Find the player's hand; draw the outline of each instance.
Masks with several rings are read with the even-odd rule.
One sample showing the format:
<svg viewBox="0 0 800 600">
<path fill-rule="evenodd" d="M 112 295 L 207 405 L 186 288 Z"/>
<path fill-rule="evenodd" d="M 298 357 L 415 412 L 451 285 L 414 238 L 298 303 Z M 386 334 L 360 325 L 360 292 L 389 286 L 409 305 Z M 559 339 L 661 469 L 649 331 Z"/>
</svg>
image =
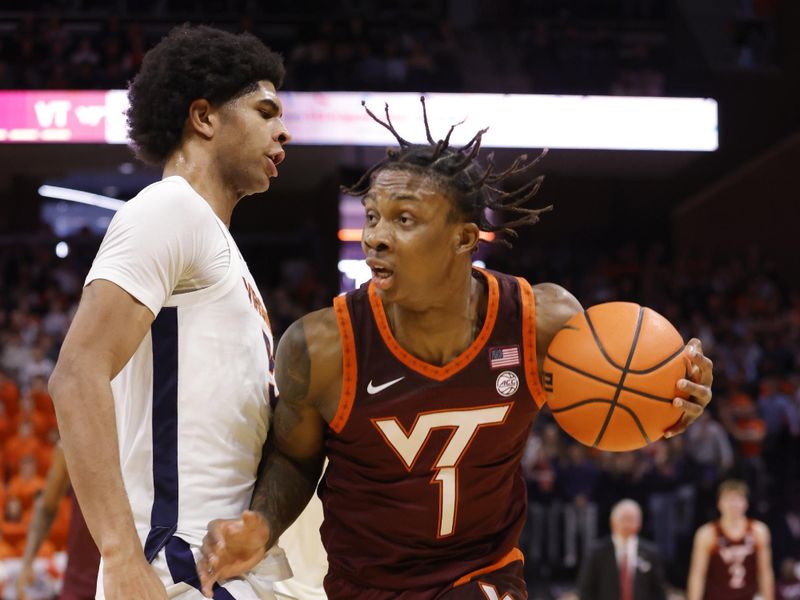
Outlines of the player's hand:
<svg viewBox="0 0 800 600">
<path fill-rule="evenodd" d="M 196 565 L 202 586 L 202 592 L 206 597 L 213 598 L 213 587 L 216 582 L 236 577 L 250 570 L 265 557 L 270 536 L 270 527 L 262 515 L 253 511 L 245 511 L 239 519 L 219 519 L 210 522 L 201 547 L 202 557 Z"/>
<path fill-rule="evenodd" d="M 689 362 L 688 371 L 688 379 L 679 379 L 678 388 L 688 394 L 688 399 L 676 398 L 672 401 L 674 406 L 683 409 L 684 413 L 680 420 L 665 432 L 665 437 L 669 438 L 681 433 L 702 414 L 712 397 L 711 387 L 713 379 L 713 363 L 703 353 L 701 340 L 693 337 L 687 344 L 685 350 Z"/>
<path fill-rule="evenodd" d="M 124 560 L 120 559 L 104 561 L 103 568 L 103 576 L 104 592 L 106 600 L 127 600 L 133 598 L 140 600 L 167 600 L 168 596 L 165 587 L 141 552 L 135 557 L 129 557 Z"/>
<path fill-rule="evenodd" d="M 33 584 L 34 574 L 32 564 L 24 563 L 21 569 L 15 583 L 16 597 L 20 600 L 29 600 L 29 597 L 27 593 L 27 588 Z"/>
</svg>

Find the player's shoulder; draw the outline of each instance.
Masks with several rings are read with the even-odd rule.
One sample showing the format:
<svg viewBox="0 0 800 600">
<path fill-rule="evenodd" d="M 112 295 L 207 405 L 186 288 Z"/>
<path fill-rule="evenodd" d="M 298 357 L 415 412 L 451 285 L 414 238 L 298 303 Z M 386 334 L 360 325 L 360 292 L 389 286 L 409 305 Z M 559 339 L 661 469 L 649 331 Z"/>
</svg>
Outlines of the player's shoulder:
<svg viewBox="0 0 800 600">
<path fill-rule="evenodd" d="M 717 534 L 715 522 L 708 522 L 697 529 L 695 536 L 695 543 L 698 543 L 706 545 L 711 545 L 716 537 Z"/>
<path fill-rule="evenodd" d="M 563 287 L 557 284 L 549 282 L 543 282 L 532 286 L 535 300 L 536 316 L 536 324 L 538 335 L 545 343 L 545 347 L 549 345 L 549 341 L 563 326 L 573 316 L 583 310 L 582 306 L 575 296 Z"/>
<path fill-rule="evenodd" d="M 119 211 L 122 216 L 128 218 L 140 217 L 148 220 L 150 226 L 154 226 L 159 223 L 191 220 L 195 218 L 203 219 L 209 216 L 209 206 L 182 177 L 167 177 L 144 188 Z"/>
<path fill-rule="evenodd" d="M 770 535 L 769 529 L 767 525 L 763 522 L 756 520 L 752 520 L 751 525 L 752 531 L 757 541 L 765 541 L 769 539 Z"/>
<path fill-rule="evenodd" d="M 326 307 L 303 316 L 289 326 L 281 338 L 281 344 L 294 351 L 299 347 L 303 347 L 313 362 L 319 363 L 341 356 L 341 349 L 339 329 L 335 312 L 332 307 Z"/>
</svg>

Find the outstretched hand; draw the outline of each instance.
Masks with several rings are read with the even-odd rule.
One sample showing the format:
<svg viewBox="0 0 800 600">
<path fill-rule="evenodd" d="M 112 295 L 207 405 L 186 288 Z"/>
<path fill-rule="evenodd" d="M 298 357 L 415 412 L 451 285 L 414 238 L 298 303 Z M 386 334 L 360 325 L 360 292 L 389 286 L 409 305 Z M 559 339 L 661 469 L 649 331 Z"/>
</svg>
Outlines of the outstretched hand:
<svg viewBox="0 0 800 600">
<path fill-rule="evenodd" d="M 669 438 L 681 433 L 702 414 L 712 397 L 711 387 L 713 379 L 713 363 L 703 353 L 701 340 L 693 337 L 687 344 L 685 350 L 689 362 L 688 373 L 688 379 L 680 379 L 677 385 L 680 390 L 688 394 L 688 398 L 675 398 L 672 403 L 675 407 L 683 409 L 684 413 L 678 422 L 665 432 L 665 437 Z"/>
<path fill-rule="evenodd" d="M 210 522 L 201 547 L 202 557 L 196 565 L 202 588 L 202 592 L 206 597 L 213 598 L 213 586 L 217 582 L 241 575 L 256 566 L 265 556 L 270 536 L 270 528 L 263 516 L 253 511 L 245 511 L 239 519 L 218 519 Z"/>
</svg>

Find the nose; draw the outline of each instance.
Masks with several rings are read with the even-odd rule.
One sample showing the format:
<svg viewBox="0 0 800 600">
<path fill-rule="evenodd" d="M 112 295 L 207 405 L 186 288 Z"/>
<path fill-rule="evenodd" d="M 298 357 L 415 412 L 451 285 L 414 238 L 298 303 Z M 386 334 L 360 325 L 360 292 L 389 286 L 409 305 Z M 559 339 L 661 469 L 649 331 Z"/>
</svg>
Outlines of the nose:
<svg viewBox="0 0 800 600">
<path fill-rule="evenodd" d="M 289 133 L 282 120 L 279 120 L 279 126 L 276 131 L 275 135 L 273 139 L 282 145 L 286 144 L 290 142 L 292 138 L 291 134 Z"/>
<path fill-rule="evenodd" d="M 382 219 L 372 226 L 365 225 L 362 235 L 362 243 L 365 254 L 370 250 L 378 252 L 384 252 L 391 249 L 391 237 L 387 226 L 383 225 L 384 221 Z"/>
</svg>

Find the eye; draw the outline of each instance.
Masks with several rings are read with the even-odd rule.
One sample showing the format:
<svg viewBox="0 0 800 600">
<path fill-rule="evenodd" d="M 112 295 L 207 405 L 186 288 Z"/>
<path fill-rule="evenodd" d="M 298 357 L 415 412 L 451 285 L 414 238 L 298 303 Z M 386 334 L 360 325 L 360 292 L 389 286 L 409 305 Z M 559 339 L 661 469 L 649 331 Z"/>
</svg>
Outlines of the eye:
<svg viewBox="0 0 800 600">
<path fill-rule="evenodd" d="M 412 217 L 411 216 L 406 214 L 401 214 L 398 219 L 401 225 L 409 225 L 413 223 L 414 222 Z"/>
<path fill-rule="evenodd" d="M 372 211 L 367 211 L 365 216 L 367 224 L 373 224 L 377 222 L 378 220 L 378 216 Z"/>
<path fill-rule="evenodd" d="M 258 111 L 261 113 L 262 118 L 266 119 L 264 120 L 269 120 L 273 118 L 275 116 L 271 113 L 266 112 L 262 111 Z"/>
</svg>

